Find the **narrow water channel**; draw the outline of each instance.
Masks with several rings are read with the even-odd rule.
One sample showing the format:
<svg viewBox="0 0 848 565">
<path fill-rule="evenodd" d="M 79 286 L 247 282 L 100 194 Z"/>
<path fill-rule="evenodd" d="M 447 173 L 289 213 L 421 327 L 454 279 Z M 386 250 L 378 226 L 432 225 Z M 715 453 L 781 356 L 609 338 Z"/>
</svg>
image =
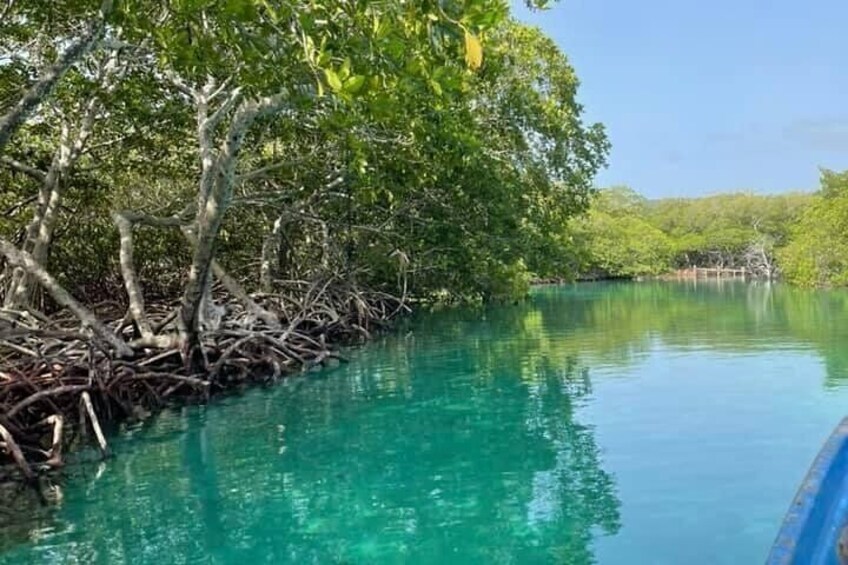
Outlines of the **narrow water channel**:
<svg viewBox="0 0 848 565">
<path fill-rule="evenodd" d="M 114 439 L 117 457 L 103 464 L 84 465 L 72 473 L 59 509 L 0 530 L 3 563 L 406 563 L 733 564 L 762 562 L 799 482 L 824 439 L 848 409 L 848 292 L 800 291 L 778 285 L 641 283 L 637 284 L 586 284 L 538 289 L 526 304 L 420 314 L 403 330 L 353 353 L 351 364 L 205 406 L 171 411 Z"/>
</svg>

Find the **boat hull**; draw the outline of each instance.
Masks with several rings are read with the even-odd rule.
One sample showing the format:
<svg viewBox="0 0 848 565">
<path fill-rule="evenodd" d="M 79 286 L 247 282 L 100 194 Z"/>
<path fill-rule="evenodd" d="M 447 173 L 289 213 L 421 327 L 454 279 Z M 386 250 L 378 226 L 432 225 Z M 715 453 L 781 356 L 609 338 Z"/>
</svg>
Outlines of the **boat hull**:
<svg viewBox="0 0 848 565">
<path fill-rule="evenodd" d="M 848 474 L 848 418 L 844 418 L 824 445 L 810 468 L 787 513 L 767 561 L 767 565 L 835 565 L 848 564 Z M 840 543 L 844 546 L 840 552 Z"/>
</svg>

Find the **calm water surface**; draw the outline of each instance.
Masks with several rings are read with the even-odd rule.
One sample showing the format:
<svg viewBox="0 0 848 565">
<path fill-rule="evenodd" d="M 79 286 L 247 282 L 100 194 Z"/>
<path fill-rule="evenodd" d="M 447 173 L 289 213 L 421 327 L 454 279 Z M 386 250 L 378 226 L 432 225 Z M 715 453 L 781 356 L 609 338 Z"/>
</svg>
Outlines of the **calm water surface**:
<svg viewBox="0 0 848 565">
<path fill-rule="evenodd" d="M 798 484 L 825 437 L 848 409 L 848 293 L 812 292 L 767 285 L 646 283 L 582 285 L 537 290 L 529 304 L 421 315 L 405 330 L 355 353 L 351 364 L 203 407 L 169 412 L 114 439 L 117 458 L 78 469 L 65 487 L 63 504 L 55 511 L 1 530 L 0 561 L 11 563 L 398 563 L 737 564 L 762 562 Z"/>
</svg>

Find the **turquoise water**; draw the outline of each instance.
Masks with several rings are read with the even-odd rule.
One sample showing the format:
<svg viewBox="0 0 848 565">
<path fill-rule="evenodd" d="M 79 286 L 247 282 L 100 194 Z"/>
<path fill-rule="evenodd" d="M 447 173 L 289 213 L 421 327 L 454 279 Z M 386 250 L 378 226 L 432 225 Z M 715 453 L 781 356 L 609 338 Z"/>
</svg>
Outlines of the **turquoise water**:
<svg viewBox="0 0 848 565">
<path fill-rule="evenodd" d="M 762 562 L 798 484 L 826 436 L 848 410 L 848 293 L 803 291 L 767 285 L 642 283 L 581 285 L 537 290 L 528 304 L 420 315 L 400 332 L 353 353 L 350 364 L 205 406 L 171 411 L 112 440 L 117 458 L 74 470 L 59 508 L 2 530 L 2 563 L 546 563 L 734 564 Z"/>
</svg>

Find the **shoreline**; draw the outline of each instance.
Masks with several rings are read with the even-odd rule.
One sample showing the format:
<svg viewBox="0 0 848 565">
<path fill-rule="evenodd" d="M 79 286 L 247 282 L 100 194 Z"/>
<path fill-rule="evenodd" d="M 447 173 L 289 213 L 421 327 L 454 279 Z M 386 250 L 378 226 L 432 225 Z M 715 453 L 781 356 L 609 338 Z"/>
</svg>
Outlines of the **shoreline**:
<svg viewBox="0 0 848 565">
<path fill-rule="evenodd" d="M 715 280 L 762 281 L 766 280 L 777 281 L 778 277 L 767 278 L 754 275 L 748 272 L 741 276 L 745 269 L 740 268 L 688 268 L 684 269 L 677 269 L 656 275 L 610 276 L 601 275 L 591 276 L 579 276 L 574 279 L 552 278 L 538 278 L 530 281 L 531 287 L 598 282 L 640 282 L 652 280 L 670 281 L 681 280 Z"/>
<path fill-rule="evenodd" d="M 44 500 L 41 477 L 55 474 L 65 466 L 64 454 L 92 444 L 104 459 L 111 456 L 104 426 L 113 429 L 123 423 L 143 421 L 169 407 L 202 403 L 248 388 L 269 385 L 317 367 L 331 367 L 347 361 L 339 352 L 342 347 L 363 344 L 375 333 L 388 329 L 394 319 L 411 311 L 405 299 L 328 282 L 317 296 L 310 296 L 315 284 L 299 299 L 299 308 L 291 308 L 293 294 L 262 296 L 263 306 L 278 317 L 278 323 L 253 319 L 238 302 L 221 302 L 226 312 L 218 327 L 203 333 L 204 372 L 190 372 L 180 343 L 174 338 L 163 347 L 138 348 L 131 357 L 117 355 L 61 312 L 37 322 L 22 316 L 9 325 L 0 325 L 0 434 L 4 451 L 0 465 L 0 483 L 21 482 L 36 489 Z M 160 327 L 160 336 L 175 338 L 173 305 L 158 304 L 152 308 L 151 323 Z M 129 342 L 134 336 L 132 324 L 117 310 L 102 318 Z M 8 322 L 9 311 L 0 312 L 0 323 Z"/>
</svg>

